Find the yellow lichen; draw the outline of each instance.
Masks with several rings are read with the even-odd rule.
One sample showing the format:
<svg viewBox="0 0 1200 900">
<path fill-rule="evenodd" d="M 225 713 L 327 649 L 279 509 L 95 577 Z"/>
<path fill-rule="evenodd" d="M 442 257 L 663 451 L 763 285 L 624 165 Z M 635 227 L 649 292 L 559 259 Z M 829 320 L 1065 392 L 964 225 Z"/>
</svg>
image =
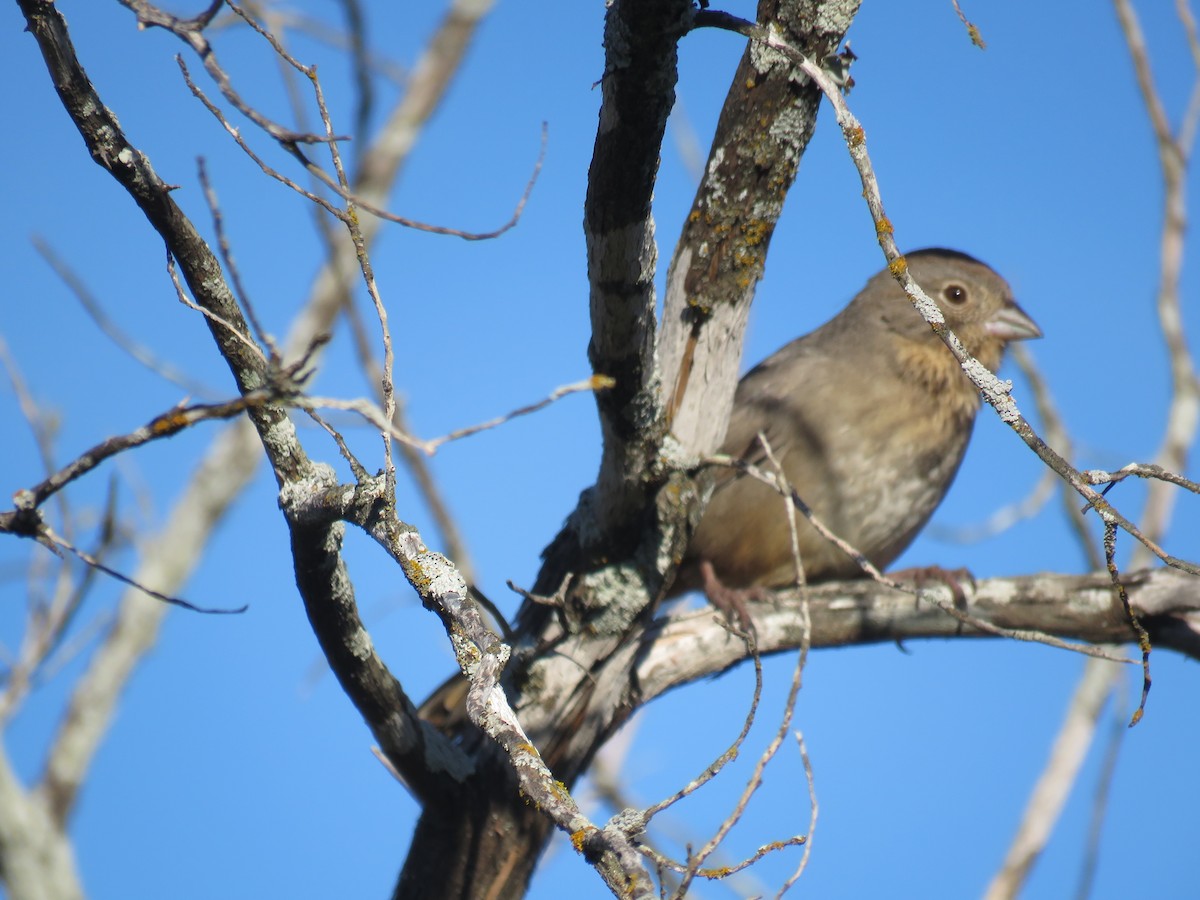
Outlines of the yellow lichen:
<svg viewBox="0 0 1200 900">
<path fill-rule="evenodd" d="M 158 435 L 170 434 L 184 428 L 187 424 L 187 419 L 185 415 L 174 413 L 170 413 L 158 417 L 150 424 L 149 429 L 153 434 Z"/>
<path fill-rule="evenodd" d="M 769 224 L 761 220 L 755 220 L 743 225 L 742 229 L 747 245 L 756 246 L 764 241 L 770 232 Z"/>
</svg>

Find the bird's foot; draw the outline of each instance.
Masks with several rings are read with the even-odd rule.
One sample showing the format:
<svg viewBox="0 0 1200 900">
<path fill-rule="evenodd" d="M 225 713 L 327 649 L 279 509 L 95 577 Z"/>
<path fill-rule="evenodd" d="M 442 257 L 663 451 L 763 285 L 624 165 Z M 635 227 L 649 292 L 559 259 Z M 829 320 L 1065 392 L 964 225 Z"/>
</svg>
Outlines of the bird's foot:
<svg viewBox="0 0 1200 900">
<path fill-rule="evenodd" d="M 724 614 L 730 626 L 739 632 L 751 636 L 756 636 L 756 629 L 747 605 L 748 602 L 758 602 L 770 599 L 770 593 L 761 587 L 733 588 L 725 585 L 717 575 L 711 563 L 707 560 L 700 560 L 699 569 L 702 580 L 702 587 L 711 604 Z"/>
<path fill-rule="evenodd" d="M 934 565 L 908 568 L 887 573 L 894 580 L 913 583 L 919 591 L 931 582 L 939 582 L 946 585 L 951 591 L 955 608 L 966 611 L 967 599 L 963 585 L 968 583 L 973 591 L 975 587 L 975 578 L 967 568 L 947 569 Z"/>
</svg>

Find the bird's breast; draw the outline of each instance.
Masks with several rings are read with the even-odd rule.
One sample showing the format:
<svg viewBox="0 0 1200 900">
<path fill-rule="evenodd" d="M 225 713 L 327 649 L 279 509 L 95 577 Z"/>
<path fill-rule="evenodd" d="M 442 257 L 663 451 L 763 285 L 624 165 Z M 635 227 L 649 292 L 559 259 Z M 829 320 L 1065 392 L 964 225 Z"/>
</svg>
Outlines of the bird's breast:
<svg viewBox="0 0 1200 900">
<path fill-rule="evenodd" d="M 973 409 L 966 414 L 937 405 L 936 400 L 930 403 L 906 402 L 876 410 L 873 426 L 866 429 L 851 422 L 839 430 L 829 449 L 832 464 L 830 509 L 821 510 L 837 530 L 878 566 L 887 566 L 907 545 L 943 499 L 961 463 L 973 423 Z"/>
</svg>

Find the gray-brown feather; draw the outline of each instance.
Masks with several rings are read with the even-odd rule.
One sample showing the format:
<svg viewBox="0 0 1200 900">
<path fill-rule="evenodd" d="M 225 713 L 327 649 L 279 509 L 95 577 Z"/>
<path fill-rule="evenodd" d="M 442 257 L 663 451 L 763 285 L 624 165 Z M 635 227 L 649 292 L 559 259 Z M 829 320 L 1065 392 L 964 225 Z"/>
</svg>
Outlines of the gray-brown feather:
<svg viewBox="0 0 1200 900">
<path fill-rule="evenodd" d="M 750 372 L 739 383 L 723 451 L 770 469 L 757 437 L 763 431 L 789 482 L 822 521 L 879 567 L 886 567 L 909 545 L 944 497 L 961 463 L 979 404 L 978 394 L 948 350 L 919 316 L 886 270 L 876 275 L 839 315 L 815 331 L 788 344 Z M 781 587 L 795 582 L 796 575 L 783 497 L 752 478 L 725 470 L 717 475 L 716 486 L 682 563 L 672 595 L 699 586 L 697 563 L 708 559 L 721 581 L 732 587 Z M 908 255 L 910 271 L 943 311 L 951 328 L 979 360 L 995 369 L 1008 339 L 1038 336 L 1036 327 L 1015 304 L 1006 282 L 983 264 L 954 251 L 926 250 Z M 859 565 L 798 516 L 798 542 L 806 576 L 811 582 L 860 575 Z M 946 299 L 959 287 L 967 299 L 953 304 Z"/>
</svg>

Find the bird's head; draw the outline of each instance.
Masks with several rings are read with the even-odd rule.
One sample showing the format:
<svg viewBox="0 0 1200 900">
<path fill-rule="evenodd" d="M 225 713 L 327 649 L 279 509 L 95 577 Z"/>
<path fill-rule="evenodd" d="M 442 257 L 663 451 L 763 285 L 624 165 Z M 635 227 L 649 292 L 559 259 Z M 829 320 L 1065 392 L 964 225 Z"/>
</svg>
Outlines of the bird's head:
<svg viewBox="0 0 1200 900">
<path fill-rule="evenodd" d="M 968 351 L 990 369 L 996 370 L 1009 341 L 1041 337 L 1042 332 L 1030 317 L 1013 299 L 1011 288 L 1003 278 L 987 265 L 964 253 L 942 248 L 926 248 L 905 255 L 910 274 L 942 312 L 950 329 L 958 336 Z M 914 340 L 941 343 L 910 302 L 889 271 L 885 269 L 874 277 L 863 295 L 875 295 L 876 307 L 889 329 Z"/>
</svg>

